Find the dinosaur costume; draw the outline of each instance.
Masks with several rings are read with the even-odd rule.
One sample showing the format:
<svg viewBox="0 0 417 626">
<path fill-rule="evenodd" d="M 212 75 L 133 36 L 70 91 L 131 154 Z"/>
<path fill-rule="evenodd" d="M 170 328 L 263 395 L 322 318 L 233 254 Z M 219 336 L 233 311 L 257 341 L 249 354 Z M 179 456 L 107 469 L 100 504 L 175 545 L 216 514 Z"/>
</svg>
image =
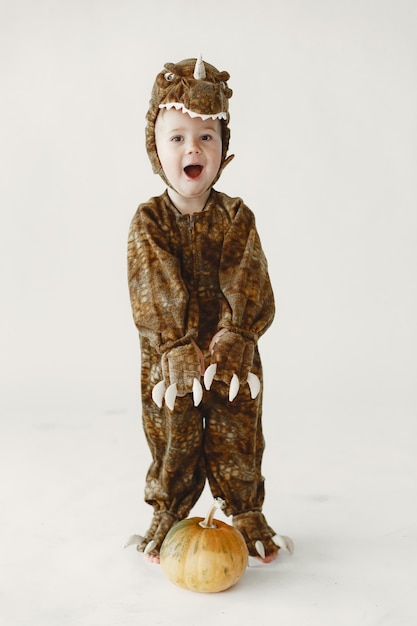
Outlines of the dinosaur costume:
<svg viewBox="0 0 417 626">
<path fill-rule="evenodd" d="M 128 247 L 128 275 L 133 317 L 140 334 L 141 356 L 141 386 L 143 426 L 152 457 L 146 480 L 145 499 L 155 509 L 151 527 L 138 543 L 138 550 L 157 554 L 164 537 L 173 523 L 188 516 L 208 480 L 212 494 L 226 501 L 225 514 L 233 516 L 233 524 L 242 532 L 251 555 L 276 553 L 275 533 L 268 525 L 262 513 L 264 486 L 261 463 L 264 447 L 261 418 L 262 400 L 262 371 L 257 342 L 272 322 L 275 310 L 273 293 L 253 214 L 240 198 L 232 198 L 211 188 L 207 204 L 201 212 L 185 216 L 172 204 L 168 191 L 140 205 L 131 223 Z M 222 131 L 222 164 L 213 184 L 232 157 L 226 157 L 230 135 L 228 105 L 232 92 L 227 85 L 229 74 L 218 70 L 199 58 L 166 65 L 156 78 L 147 115 L 146 146 L 153 169 L 171 187 L 158 158 L 155 140 L 155 121 L 161 108 L 174 108 L 193 117 L 220 119 Z M 154 392 L 161 384 L 163 391 L 175 387 L 174 402 Z M 204 371 L 212 373 L 204 393 L 199 381 Z M 246 382 L 260 380 L 259 391 Z"/>
</svg>

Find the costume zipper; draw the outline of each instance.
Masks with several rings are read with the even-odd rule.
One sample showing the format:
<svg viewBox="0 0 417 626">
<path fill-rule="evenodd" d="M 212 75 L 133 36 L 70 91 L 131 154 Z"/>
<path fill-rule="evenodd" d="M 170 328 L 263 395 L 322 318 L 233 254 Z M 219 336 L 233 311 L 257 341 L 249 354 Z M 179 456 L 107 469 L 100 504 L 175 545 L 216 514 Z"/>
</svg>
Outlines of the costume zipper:
<svg viewBox="0 0 417 626">
<path fill-rule="evenodd" d="M 195 221 L 194 214 L 189 214 L 189 225 L 191 233 L 191 244 L 192 266 L 192 270 L 193 274 L 192 278 L 193 282 L 193 289 L 195 289 L 196 283 L 196 269 L 195 240 L 195 229 L 194 231 Z"/>
</svg>

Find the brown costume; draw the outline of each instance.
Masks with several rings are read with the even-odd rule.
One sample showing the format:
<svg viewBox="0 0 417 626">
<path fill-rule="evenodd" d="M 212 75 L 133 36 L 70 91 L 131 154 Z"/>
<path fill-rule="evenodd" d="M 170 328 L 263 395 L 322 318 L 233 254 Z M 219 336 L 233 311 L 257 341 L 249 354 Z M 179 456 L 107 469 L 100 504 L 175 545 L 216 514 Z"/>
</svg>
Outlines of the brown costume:
<svg viewBox="0 0 417 626">
<path fill-rule="evenodd" d="M 244 535 L 250 554 L 256 555 L 255 542 L 261 540 L 268 556 L 278 550 L 272 539 L 275 534 L 261 513 L 264 497 L 264 480 L 260 470 L 264 444 L 261 419 L 262 391 L 253 399 L 246 381 L 250 371 L 262 379 L 261 363 L 257 346 L 258 339 L 268 328 L 274 317 L 274 300 L 265 258 L 256 228 L 254 215 L 240 198 L 233 198 L 212 189 L 204 211 L 190 215 L 182 215 L 172 203 L 167 192 L 140 205 L 132 221 L 129 235 L 128 258 L 129 285 L 134 320 L 141 336 L 141 381 L 143 426 L 153 459 L 146 478 L 145 500 L 154 507 L 154 520 L 138 549 L 142 550 L 153 539 L 153 551 L 157 553 L 166 533 L 174 522 L 187 516 L 199 497 L 207 478 L 213 495 L 226 501 L 225 513 L 233 516 L 233 522 Z M 156 79 L 147 116 L 146 142 L 153 169 L 170 185 L 160 165 L 155 145 L 154 124 L 161 106 L 180 108 L 192 115 L 220 117 L 222 123 L 223 151 L 221 170 L 232 158 L 226 158 L 229 140 L 228 100 L 232 93 L 227 84 L 229 75 L 208 64 L 189 59 L 178 64 L 167 64 Z M 217 370 L 210 391 L 205 390 L 200 404 L 195 407 L 191 393 L 194 379 L 198 380 L 209 363 L 217 363 Z M 175 381 L 179 394 L 172 412 L 164 402 L 159 408 L 152 399 L 152 390 L 161 379 L 167 387 Z M 237 374 L 240 382 L 239 393 L 231 403 L 227 397 L 232 374 Z M 226 329 L 210 352 L 209 347 L 212 339 L 222 329 Z M 204 357 L 203 367 L 196 348 L 196 344 Z"/>
</svg>

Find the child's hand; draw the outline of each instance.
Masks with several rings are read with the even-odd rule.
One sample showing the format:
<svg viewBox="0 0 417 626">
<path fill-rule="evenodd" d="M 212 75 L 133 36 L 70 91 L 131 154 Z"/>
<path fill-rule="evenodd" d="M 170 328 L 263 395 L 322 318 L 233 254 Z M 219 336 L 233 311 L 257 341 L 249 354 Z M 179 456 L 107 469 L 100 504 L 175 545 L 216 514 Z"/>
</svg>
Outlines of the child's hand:
<svg viewBox="0 0 417 626">
<path fill-rule="evenodd" d="M 193 340 L 191 343 L 176 347 L 163 354 L 162 359 L 162 364 L 163 380 L 158 383 L 154 388 L 152 394 L 153 399 L 158 406 L 162 407 L 162 400 L 164 397 L 168 407 L 173 410 L 175 402 L 176 396 L 184 396 L 188 393 L 193 393 L 194 403 L 196 407 L 201 401 L 202 397 L 202 390 L 200 378 L 204 370 L 204 359 L 200 350 Z"/>
<path fill-rule="evenodd" d="M 215 336 L 210 345 L 210 351 L 212 355 L 211 364 L 207 369 L 204 378 L 206 389 L 210 389 L 214 377 L 230 386 L 229 393 L 229 400 L 231 401 L 236 397 L 241 383 L 247 382 L 250 388 L 252 398 L 256 398 L 260 390 L 260 382 L 258 377 L 250 371 L 253 363 L 255 345 L 253 341 L 247 339 L 242 336 L 227 329 L 222 329 Z"/>
</svg>

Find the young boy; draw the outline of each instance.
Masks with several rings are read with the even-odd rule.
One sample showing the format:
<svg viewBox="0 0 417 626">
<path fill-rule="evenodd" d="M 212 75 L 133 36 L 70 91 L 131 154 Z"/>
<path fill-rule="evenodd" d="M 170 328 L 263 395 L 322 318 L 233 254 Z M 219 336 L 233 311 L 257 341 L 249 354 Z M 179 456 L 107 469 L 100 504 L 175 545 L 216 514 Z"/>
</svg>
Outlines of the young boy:
<svg viewBox="0 0 417 626">
<path fill-rule="evenodd" d="M 138 550 L 146 553 L 148 560 L 159 562 L 159 549 L 166 534 L 174 523 L 188 516 L 208 480 L 212 494 L 225 500 L 224 514 L 233 516 L 233 523 L 243 534 L 250 554 L 268 562 L 275 558 L 279 547 L 291 550 L 291 540 L 276 535 L 262 513 L 264 486 L 261 464 L 264 447 L 261 418 L 262 398 L 262 371 L 257 342 L 272 322 L 275 310 L 273 293 L 253 214 L 239 198 L 233 198 L 214 190 L 213 186 L 225 165 L 234 157 L 227 157 L 230 132 L 228 106 L 232 91 L 227 85 L 229 75 L 202 61 L 201 57 L 166 65 L 156 78 L 147 115 L 146 146 L 153 168 L 169 186 L 165 193 L 140 205 L 131 223 L 128 248 L 128 276 L 133 316 L 140 335 L 141 353 L 141 385 L 143 426 L 152 457 L 146 480 L 145 499 L 154 509 L 153 521 L 145 536 L 138 539 Z"/>
</svg>

